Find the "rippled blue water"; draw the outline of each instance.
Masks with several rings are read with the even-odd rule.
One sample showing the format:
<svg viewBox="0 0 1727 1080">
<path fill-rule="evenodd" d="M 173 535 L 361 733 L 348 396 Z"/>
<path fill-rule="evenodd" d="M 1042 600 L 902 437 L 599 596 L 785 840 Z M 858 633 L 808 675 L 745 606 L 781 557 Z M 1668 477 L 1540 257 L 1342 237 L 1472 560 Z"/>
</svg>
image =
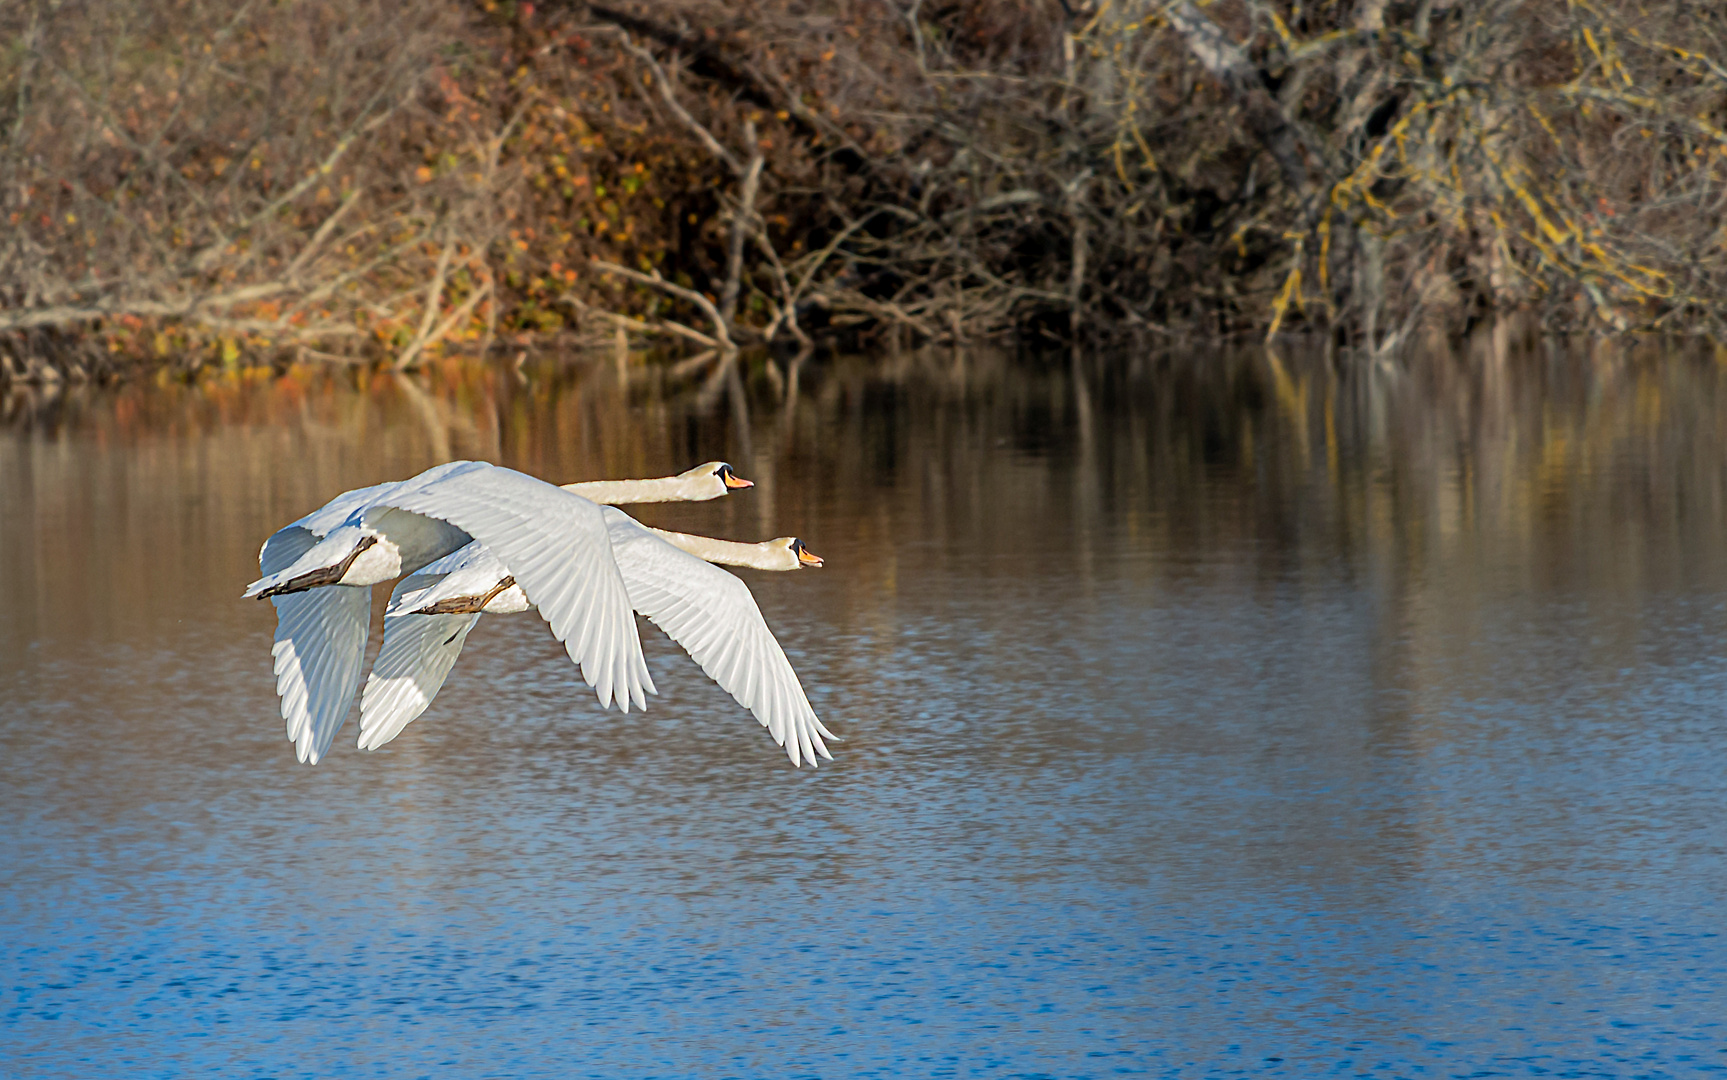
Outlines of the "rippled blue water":
<svg viewBox="0 0 1727 1080">
<path fill-rule="evenodd" d="M 1712 368 L 1674 364 L 1499 386 L 1458 375 L 1473 402 L 1442 423 L 1422 393 L 1296 370 L 1297 406 L 1257 365 L 1184 380 L 939 379 L 832 374 L 787 420 L 759 407 L 748 443 L 727 417 L 656 398 L 594 417 L 565 404 L 582 386 L 496 406 L 494 443 L 456 424 L 472 406 L 449 394 L 449 447 L 409 413 L 338 390 L 322 406 L 229 416 L 123 422 L 103 398 L 68 419 L 0 430 L 0 882 L 0 1071 L 9 1076 L 1487 1076 L 1688 1076 L 1727 1071 L 1726 863 L 1727 457 L 1714 428 L 1727 396 Z M 600 712 L 536 617 L 488 618 L 434 708 L 379 754 L 339 747 L 320 767 L 298 766 L 274 716 L 267 609 L 237 599 L 264 533 L 331 493 L 459 454 L 486 456 L 561 478 L 668 471 L 724 451 L 763 488 L 662 520 L 744 538 L 796 531 L 829 561 L 823 572 L 748 578 L 825 720 L 845 737 L 831 766 L 799 771 L 663 637 L 649 642 L 659 697 L 644 716 Z M 572 416 L 604 431 L 569 451 Z"/>
</svg>

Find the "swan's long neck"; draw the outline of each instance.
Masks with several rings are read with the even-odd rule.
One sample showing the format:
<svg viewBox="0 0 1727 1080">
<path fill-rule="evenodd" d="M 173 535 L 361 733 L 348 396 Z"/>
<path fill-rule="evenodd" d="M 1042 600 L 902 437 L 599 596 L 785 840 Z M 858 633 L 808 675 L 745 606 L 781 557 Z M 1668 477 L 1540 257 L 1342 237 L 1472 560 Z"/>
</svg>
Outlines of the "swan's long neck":
<svg viewBox="0 0 1727 1080">
<path fill-rule="evenodd" d="M 683 475 L 653 479 L 594 481 L 563 485 L 565 489 L 601 505 L 626 505 L 638 503 L 704 501 L 725 493 L 723 486 L 712 492 L 696 492 Z"/>
<path fill-rule="evenodd" d="M 788 558 L 785 549 L 766 543 L 742 543 L 656 529 L 650 530 L 675 546 L 708 562 L 766 570 L 780 571 L 798 569 L 798 563 L 795 555 Z"/>
</svg>

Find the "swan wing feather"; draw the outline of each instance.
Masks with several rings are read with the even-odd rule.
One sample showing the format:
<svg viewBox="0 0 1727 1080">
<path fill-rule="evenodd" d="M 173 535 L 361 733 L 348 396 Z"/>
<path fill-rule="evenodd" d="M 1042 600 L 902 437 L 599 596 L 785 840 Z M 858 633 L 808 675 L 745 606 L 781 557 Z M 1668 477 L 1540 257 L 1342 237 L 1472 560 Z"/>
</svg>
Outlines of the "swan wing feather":
<svg viewBox="0 0 1727 1080">
<path fill-rule="evenodd" d="M 270 598 L 279 617 L 272 650 L 281 714 L 300 761 L 316 764 L 328 749 L 346 717 L 360 683 L 371 612 L 371 589 L 335 586 Z M 326 536 L 377 499 L 480 467 L 471 462 L 454 462 L 435 467 L 407 481 L 385 483 L 346 492 L 269 537 L 260 550 L 259 569 L 266 578 L 291 568 Z"/>
<path fill-rule="evenodd" d="M 260 549 L 259 558 L 260 572 L 267 576 L 278 572 L 290 566 L 315 545 L 321 534 L 317 533 L 300 523 L 294 523 L 279 530 L 268 538 Z"/>
<path fill-rule="evenodd" d="M 467 461 L 453 461 L 433 467 L 403 481 L 390 481 L 342 493 L 290 525 L 289 528 L 302 527 L 320 539 L 349 520 L 356 512 L 372 505 L 389 495 L 439 482 L 455 474 L 489 468 L 486 463 Z M 265 573 L 281 569 L 289 564 L 285 563 Z"/>
<path fill-rule="evenodd" d="M 509 572 L 478 540 L 400 580 L 393 592 L 384 620 L 384 641 L 362 693 L 359 748 L 376 749 L 390 741 L 429 707 L 461 652 L 467 636 L 480 617 L 478 613 L 418 614 L 415 610 L 451 598 L 485 593 Z"/>
<path fill-rule="evenodd" d="M 508 566 L 530 602 L 536 605 L 603 705 L 615 703 L 626 713 L 631 705 L 645 706 L 645 692 L 655 692 L 643 658 L 628 592 L 613 556 L 602 508 L 579 496 L 507 468 L 487 467 L 454 472 L 433 482 L 383 496 L 373 503 L 440 519 L 468 533 Z"/>
<path fill-rule="evenodd" d="M 288 738 L 294 742 L 299 761 L 316 764 L 328 749 L 347 714 L 360 681 L 371 613 L 371 589 L 334 586 L 271 598 L 279 617 L 272 650 L 276 682 Z"/>
<path fill-rule="evenodd" d="M 299 760 L 315 764 L 327 750 L 346 715 L 359 679 L 370 612 L 370 590 L 333 588 L 271 598 L 279 616 L 272 652 L 280 707 L 288 738 L 294 742 Z M 267 575 L 290 566 L 319 541 L 318 532 L 298 522 L 282 529 L 267 539 L 260 552 L 260 570 Z"/>
<path fill-rule="evenodd" d="M 390 742 L 431 704 L 465 645 L 466 637 L 480 618 L 480 614 L 411 614 L 386 617 L 383 646 L 367 680 L 361 703 L 360 749 L 371 750 Z"/>
<path fill-rule="evenodd" d="M 822 739 L 833 735 L 818 720 L 787 657 L 767 625 L 746 584 L 734 575 L 670 544 L 622 512 L 608 507 L 603 511 L 611 537 L 613 554 L 627 587 L 632 606 L 666 632 L 713 679 L 759 720 L 796 766 L 804 759 L 815 765 L 817 757 L 833 760 Z"/>
</svg>

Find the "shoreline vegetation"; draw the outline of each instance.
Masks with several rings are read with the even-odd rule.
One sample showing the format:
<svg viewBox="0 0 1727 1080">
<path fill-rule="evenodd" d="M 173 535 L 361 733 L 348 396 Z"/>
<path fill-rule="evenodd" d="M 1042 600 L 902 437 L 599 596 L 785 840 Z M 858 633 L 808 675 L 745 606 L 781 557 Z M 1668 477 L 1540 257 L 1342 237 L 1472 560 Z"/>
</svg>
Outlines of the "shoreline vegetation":
<svg viewBox="0 0 1727 1080">
<path fill-rule="evenodd" d="M 302 362 L 412 369 L 442 358 L 595 346 L 662 348 L 681 370 L 726 369 L 743 348 L 802 358 L 821 343 L 961 344 L 1012 334 L 1059 344 L 1299 335 L 1372 357 L 1510 315 L 1546 331 L 1722 335 L 1727 299 L 1727 8 L 1670 0 L 1361 0 L 1303 5 L 1280 0 L 942 0 L 558 3 L 148 0 L 87 4 L 21 0 L 0 13 L 0 382 L 101 381 L 135 369 L 282 368 Z"/>
</svg>

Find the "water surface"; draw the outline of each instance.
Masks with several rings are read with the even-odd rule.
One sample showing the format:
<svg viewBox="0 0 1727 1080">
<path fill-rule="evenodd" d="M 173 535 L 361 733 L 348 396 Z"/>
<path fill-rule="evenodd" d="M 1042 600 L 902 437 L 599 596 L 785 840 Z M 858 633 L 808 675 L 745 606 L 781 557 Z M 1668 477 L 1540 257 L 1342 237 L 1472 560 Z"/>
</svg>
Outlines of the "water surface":
<svg viewBox="0 0 1727 1080">
<path fill-rule="evenodd" d="M 760 371 L 728 387 L 609 362 L 373 379 L 307 372 L 8 400 L 0 470 L 0 1073 L 183 1076 L 1687 1076 L 1727 1070 L 1726 862 L 1727 368 L 1686 354 L 1607 348 L 1516 354 L 1485 349 L 1395 369 L 1253 355 L 1045 362 L 949 352 L 810 365 L 787 405 Z M 645 716 L 601 712 L 541 622 L 527 615 L 484 620 L 435 706 L 381 752 L 355 751 L 352 719 L 323 765 L 298 766 L 280 728 L 270 677 L 271 608 L 239 598 L 267 533 L 335 494 L 460 456 L 489 459 L 560 481 L 662 474 L 724 456 L 759 487 L 708 505 L 643 509 L 648 522 L 747 540 L 796 533 L 829 561 L 824 571 L 746 577 L 826 723 L 846 739 L 819 770 L 793 770 L 761 730 L 651 626 L 643 634 L 660 693 Z"/>
</svg>

